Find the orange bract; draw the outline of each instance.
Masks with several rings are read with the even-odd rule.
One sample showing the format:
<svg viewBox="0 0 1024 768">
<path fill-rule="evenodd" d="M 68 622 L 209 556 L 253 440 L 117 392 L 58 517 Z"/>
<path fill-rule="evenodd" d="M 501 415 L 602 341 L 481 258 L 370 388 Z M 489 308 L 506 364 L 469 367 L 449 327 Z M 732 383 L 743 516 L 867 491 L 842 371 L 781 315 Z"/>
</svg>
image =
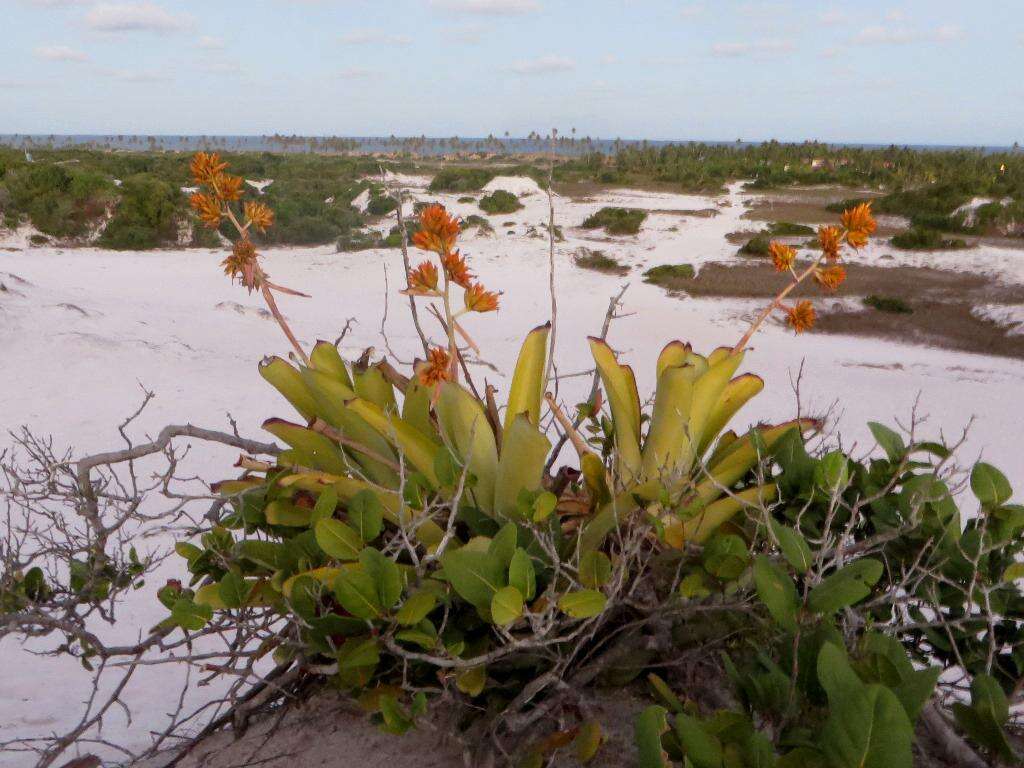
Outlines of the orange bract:
<svg viewBox="0 0 1024 768">
<path fill-rule="evenodd" d="M 814 326 L 816 319 L 816 313 L 811 301 L 804 300 L 797 303 L 795 307 L 790 308 L 786 308 L 787 318 L 787 324 L 798 334 L 810 329 Z"/>
<path fill-rule="evenodd" d="M 242 195 L 242 188 L 244 181 L 241 177 L 221 173 L 214 178 L 212 185 L 219 199 L 226 201 L 236 201 L 240 199 Z"/>
<path fill-rule="evenodd" d="M 435 386 L 444 381 L 450 380 L 451 376 L 450 368 L 451 362 L 451 357 L 447 350 L 441 347 L 435 347 L 430 349 L 427 361 L 419 363 L 417 367 L 417 374 L 419 382 L 425 386 Z"/>
<path fill-rule="evenodd" d="M 449 215 L 443 206 L 435 204 L 430 206 L 423 210 L 420 216 L 420 230 L 414 234 L 412 240 L 414 245 L 421 249 L 436 252 L 443 258 L 449 254 L 453 248 L 460 231 L 460 225 L 457 219 Z"/>
<path fill-rule="evenodd" d="M 473 275 L 470 271 L 464 259 L 457 250 L 441 257 L 441 261 L 446 274 L 451 281 L 464 288 L 468 289 L 472 283 Z"/>
<path fill-rule="evenodd" d="M 190 171 L 197 184 L 209 184 L 228 167 L 228 163 L 221 161 L 219 155 L 215 153 L 209 154 L 203 152 L 199 152 L 194 155 L 190 165 Z"/>
<path fill-rule="evenodd" d="M 871 208 L 871 202 L 865 202 L 843 212 L 841 219 L 842 226 L 850 232 L 854 232 L 862 234 L 866 237 L 872 235 L 876 230 L 877 224 L 872 215 Z"/>
<path fill-rule="evenodd" d="M 465 292 L 464 297 L 464 301 L 466 309 L 477 312 L 486 312 L 498 310 L 499 297 L 499 293 L 495 292 L 487 291 L 483 285 L 479 283 L 473 283 Z"/>
<path fill-rule="evenodd" d="M 274 214 L 273 210 L 263 203 L 257 202 L 246 202 L 244 208 L 245 216 L 252 226 L 264 233 L 274 222 Z"/>
<path fill-rule="evenodd" d="M 796 253 L 795 249 L 782 243 L 776 241 L 772 241 L 769 246 L 769 250 L 775 269 L 779 272 L 783 272 L 790 269 L 795 259 Z"/>
<path fill-rule="evenodd" d="M 837 264 L 820 268 L 815 271 L 815 279 L 823 286 L 829 290 L 836 291 L 846 278 L 846 271 L 844 267 Z"/>
<path fill-rule="evenodd" d="M 435 264 L 429 261 L 425 261 L 409 272 L 407 277 L 408 285 L 408 293 L 419 295 L 432 294 L 436 293 L 438 286 L 438 270 Z"/>
<path fill-rule="evenodd" d="M 246 237 L 235 242 L 231 254 L 222 263 L 226 275 L 233 279 L 238 278 L 243 285 L 251 292 L 257 285 L 257 255 L 254 244 Z"/>
<path fill-rule="evenodd" d="M 211 228 L 219 227 L 222 215 L 221 203 L 212 197 L 212 196 L 197 192 L 191 195 L 190 200 L 190 205 L 196 212 L 205 225 Z"/>
<path fill-rule="evenodd" d="M 833 226 L 821 226 L 818 231 L 819 244 L 825 256 L 830 260 L 834 260 L 838 259 L 839 253 L 841 233 L 837 227 Z"/>
</svg>

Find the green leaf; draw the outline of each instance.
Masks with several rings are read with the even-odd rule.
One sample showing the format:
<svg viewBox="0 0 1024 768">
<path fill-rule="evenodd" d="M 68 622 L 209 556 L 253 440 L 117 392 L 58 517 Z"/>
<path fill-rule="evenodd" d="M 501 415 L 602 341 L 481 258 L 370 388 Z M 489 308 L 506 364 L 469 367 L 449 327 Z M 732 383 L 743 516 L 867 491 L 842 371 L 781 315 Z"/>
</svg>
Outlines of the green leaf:
<svg viewBox="0 0 1024 768">
<path fill-rule="evenodd" d="M 666 707 L 675 713 L 680 713 L 684 711 L 683 704 L 663 679 L 654 673 L 650 673 L 647 678 L 658 699 L 662 701 Z"/>
<path fill-rule="evenodd" d="M 900 435 L 888 427 L 877 422 L 868 422 L 868 426 L 875 439 L 885 452 L 890 462 L 895 463 L 900 463 L 906 454 L 907 449 Z"/>
<path fill-rule="evenodd" d="M 186 542 L 177 542 L 174 547 L 177 554 L 185 559 L 191 565 L 193 561 L 194 561 L 203 554 L 203 550 L 199 547 Z"/>
<path fill-rule="evenodd" d="M 907 715 L 894 693 L 883 685 L 864 685 L 850 666 L 845 652 L 832 643 L 825 643 L 817 659 L 818 677 L 828 696 L 830 713 L 821 735 L 821 748 L 831 763 L 838 768 L 912 768 L 912 750 L 913 728 Z"/>
<path fill-rule="evenodd" d="M 608 598 L 600 591 L 588 589 L 567 593 L 559 599 L 558 606 L 563 612 L 574 618 L 584 619 L 599 615 L 604 609 Z"/>
<path fill-rule="evenodd" d="M 200 631 L 212 617 L 213 610 L 211 606 L 197 604 L 188 598 L 179 598 L 171 610 L 171 620 L 178 626 L 185 630 L 192 631 Z"/>
<path fill-rule="evenodd" d="M 980 461 L 973 468 L 970 480 L 971 488 L 974 494 L 984 507 L 996 507 L 1008 501 L 1012 495 L 1012 489 L 1007 479 L 1003 473 L 992 465 Z"/>
<path fill-rule="evenodd" d="M 385 609 L 389 609 L 396 604 L 402 593 L 402 579 L 400 571 L 396 563 L 374 548 L 364 548 L 359 555 L 359 560 L 364 572 L 373 580 L 378 596 L 380 605 Z"/>
<path fill-rule="evenodd" d="M 683 713 L 678 713 L 675 718 L 675 730 L 678 737 L 685 750 L 686 758 L 693 764 L 694 768 L 721 768 L 723 759 L 722 743 L 713 735 L 709 733 L 699 721 Z"/>
<path fill-rule="evenodd" d="M 342 572 L 336 579 L 334 586 L 335 595 L 344 609 L 356 617 L 364 619 L 371 619 L 379 617 L 383 609 L 381 605 L 376 583 L 370 575 L 363 571 L 350 570 Z"/>
<path fill-rule="evenodd" d="M 437 603 L 437 597 L 435 593 L 429 590 L 421 590 L 410 595 L 405 601 L 395 616 L 397 623 L 406 626 L 411 626 L 419 623 L 433 610 Z"/>
<path fill-rule="evenodd" d="M 715 534 L 705 547 L 702 562 L 708 573 L 721 580 L 727 581 L 736 579 L 746 570 L 749 560 L 749 550 L 745 541 L 741 538 L 733 534 Z"/>
<path fill-rule="evenodd" d="M 224 576 L 219 583 L 218 588 L 221 600 L 227 608 L 240 608 L 247 602 L 251 589 L 251 585 L 240 575 L 229 570 Z"/>
<path fill-rule="evenodd" d="M 772 531 L 779 543 L 780 550 L 787 561 L 800 573 L 806 573 L 810 568 L 813 562 L 812 554 L 809 547 L 801 533 L 795 529 L 773 520 L 771 522 Z"/>
<path fill-rule="evenodd" d="M 765 605 L 775 621 L 783 628 L 792 631 L 796 629 L 796 616 L 800 601 L 796 588 L 790 576 L 778 565 L 762 554 L 755 558 L 753 573 L 758 596 Z"/>
<path fill-rule="evenodd" d="M 369 490 L 361 490 L 349 502 L 347 506 L 348 518 L 363 543 L 369 543 L 378 537 L 383 529 L 383 506 L 375 492 Z"/>
<path fill-rule="evenodd" d="M 509 522 L 504 525 L 493 538 L 488 547 L 488 554 L 497 559 L 503 568 L 507 568 L 511 561 L 517 546 L 517 529 L 514 523 Z"/>
<path fill-rule="evenodd" d="M 825 579 L 811 590 L 808 599 L 808 605 L 814 611 L 823 615 L 829 615 L 858 602 L 870 595 L 871 587 L 881 578 L 884 568 L 882 562 L 869 558 L 862 558 L 847 565 Z"/>
<path fill-rule="evenodd" d="M 1005 729 L 1005 725 L 1009 717 L 1009 705 L 1005 694 L 997 681 L 989 675 L 979 674 L 974 677 L 971 684 L 971 705 L 953 704 L 954 715 L 958 723 L 971 739 L 1002 757 L 1008 762 L 1015 763 L 1018 757 L 1008 739 Z"/>
<path fill-rule="evenodd" d="M 506 571 L 500 560 L 487 552 L 474 551 L 465 547 L 457 550 L 446 550 L 441 559 L 445 576 L 459 596 L 479 609 L 489 610 L 493 595 L 505 585 Z"/>
<path fill-rule="evenodd" d="M 596 756 L 604 740 L 602 729 L 599 720 L 588 720 L 581 725 L 573 743 L 576 759 L 585 765 Z"/>
<path fill-rule="evenodd" d="M 1001 581 L 1005 583 L 1010 583 L 1019 580 L 1024 579 L 1024 563 L 1017 562 L 1007 566 L 1002 575 Z"/>
<path fill-rule="evenodd" d="M 662 747 L 662 736 L 668 729 L 666 710 L 662 706 L 653 705 L 646 708 L 635 718 L 634 737 L 638 753 L 638 768 L 672 768 L 668 756 Z"/>
<path fill-rule="evenodd" d="M 327 486 L 320 494 L 310 516 L 310 521 L 311 525 L 315 525 L 319 520 L 332 518 L 336 510 L 338 503 L 338 494 L 336 489 L 332 486 Z"/>
<path fill-rule="evenodd" d="M 347 561 L 357 560 L 362 547 L 362 542 L 358 533 L 346 524 L 334 519 L 320 519 L 314 529 L 316 541 L 320 548 L 329 556 L 338 560 Z"/>
<path fill-rule="evenodd" d="M 815 484 L 823 491 L 830 495 L 841 493 L 849 483 L 849 470 L 847 457 L 840 451 L 834 451 L 827 454 L 820 459 L 815 469 Z"/>
<path fill-rule="evenodd" d="M 510 562 L 508 584 L 519 590 L 527 602 L 534 599 L 536 591 L 536 581 L 535 570 L 532 560 L 526 550 L 517 548 Z"/>
<path fill-rule="evenodd" d="M 930 699 L 933 693 L 937 682 L 943 671 L 941 667 L 929 667 L 924 669 L 914 671 L 897 687 L 892 689 L 903 706 L 911 722 L 915 722 L 924 706 Z"/>
<path fill-rule="evenodd" d="M 579 566 L 579 580 L 583 586 L 596 589 L 604 585 L 610 580 L 612 568 L 611 562 L 605 554 L 599 551 L 588 551 L 581 556 Z"/>
<path fill-rule="evenodd" d="M 493 622 L 500 626 L 507 626 L 521 617 L 523 612 L 523 596 L 515 586 L 508 586 L 500 589 L 493 596 L 490 608 Z"/>
<path fill-rule="evenodd" d="M 538 523 L 542 522 L 550 516 L 555 510 L 557 503 L 557 497 L 549 491 L 542 491 L 536 497 L 533 502 L 532 509 L 532 518 L 533 522 Z"/>
<path fill-rule="evenodd" d="M 380 655 L 380 649 L 377 639 L 370 637 L 357 637 L 353 638 L 347 638 L 337 653 L 339 668 L 348 669 L 367 667 L 374 667 L 379 663 Z"/>
<path fill-rule="evenodd" d="M 481 665 L 456 672 L 456 685 L 458 690 L 472 697 L 478 696 L 484 689 L 486 682 L 486 667 Z"/>
</svg>

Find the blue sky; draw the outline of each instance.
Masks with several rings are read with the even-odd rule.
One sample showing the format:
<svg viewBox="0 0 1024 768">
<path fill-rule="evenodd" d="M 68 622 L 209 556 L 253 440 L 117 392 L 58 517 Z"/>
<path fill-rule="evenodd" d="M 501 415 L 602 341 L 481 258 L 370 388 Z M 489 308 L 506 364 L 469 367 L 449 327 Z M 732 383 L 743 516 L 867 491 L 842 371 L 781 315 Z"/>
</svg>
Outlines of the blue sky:
<svg viewBox="0 0 1024 768">
<path fill-rule="evenodd" d="M 215 0 L 195 1 L 0 0 L 5 29 L 0 57 L 0 133 L 287 134 L 481 136 L 577 129 L 578 135 L 659 139 L 761 139 L 1005 145 L 1024 138 L 1024 20 L 1020 0 L 872 0 L 827 2 L 756 0 Z"/>
</svg>

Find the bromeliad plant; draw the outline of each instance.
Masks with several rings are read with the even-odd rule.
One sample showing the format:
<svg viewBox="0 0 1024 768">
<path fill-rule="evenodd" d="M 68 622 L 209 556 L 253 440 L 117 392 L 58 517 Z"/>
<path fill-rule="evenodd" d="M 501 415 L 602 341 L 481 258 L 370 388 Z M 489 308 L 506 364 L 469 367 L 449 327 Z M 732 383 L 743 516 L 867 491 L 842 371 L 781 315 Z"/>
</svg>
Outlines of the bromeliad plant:
<svg viewBox="0 0 1024 768">
<path fill-rule="evenodd" d="M 863 246 L 875 225 L 867 206 L 844 214 L 842 227 L 821 230 L 822 256 L 799 274 L 786 247 L 773 244 L 777 265 L 791 271 L 792 280 L 735 346 L 700 355 L 684 342 L 668 343 L 658 359 L 652 412 L 644 415 L 634 375 L 602 338 L 591 338 L 596 394 L 571 420 L 547 391 L 549 324 L 535 328 L 525 337 L 501 413 L 490 386 L 479 397 L 459 342 L 476 347 L 463 323 L 467 313 L 497 310 L 499 296 L 477 284 L 457 246 L 460 223 L 437 205 L 423 210 L 413 244 L 434 256 L 408 272 L 406 294 L 441 303 L 432 310 L 444 336 L 406 376 L 386 361 L 345 361 L 334 344 L 320 341 L 307 356 L 281 321 L 298 353 L 294 364 L 281 358 L 264 359 L 259 372 L 294 407 L 298 420 L 270 419 L 263 426 L 286 446 L 274 462 L 240 457 L 241 476 L 215 486 L 232 510 L 197 543 L 178 544 L 192 574 L 190 586 L 168 585 L 160 597 L 172 611 L 166 625 L 195 631 L 220 610 L 271 617 L 277 622 L 260 647 L 284 666 L 298 666 L 356 694 L 388 731 L 405 732 L 433 699 L 461 702 L 477 716 L 469 732 L 480 746 L 483 734 L 518 736 L 580 687 L 605 674 L 630 680 L 649 662 L 705 636 L 690 619 L 721 615 L 727 625 L 712 644 L 753 628 L 775 649 L 779 640 L 763 619 L 773 617 L 799 655 L 811 634 L 844 644 L 843 634 L 802 633 L 806 611 L 831 616 L 864 596 L 881 577 L 874 565 L 843 566 L 835 525 L 856 529 L 856 515 L 838 516 L 836 502 L 848 486 L 814 484 L 819 474 L 849 477 L 833 458 L 798 467 L 806 433 L 820 426 L 810 418 L 755 428 L 741 435 L 727 428 L 739 410 L 764 387 L 759 376 L 738 373 L 751 335 L 779 308 L 799 333 L 813 323 L 813 309 L 783 304 L 793 287 L 811 275 L 831 289 L 840 283 L 839 248 Z M 196 207 L 234 220 L 243 240 L 259 217 L 236 222 L 223 195 L 222 166 L 216 156 L 201 156 L 196 164 L 217 195 Z M 592 755 L 601 741 L 600 725 L 588 720 L 532 747 L 534 761 L 575 737 L 579 756 Z M 544 404 L 578 455 L 579 466 L 546 471 L 557 459 L 544 426 Z M 267 295 L 275 288 L 253 259 L 228 273 Z M 780 572 L 779 553 L 806 566 L 799 587 Z M 662 759 L 661 729 L 655 724 L 641 747 Z M 695 766 L 774 764 L 703 761 L 686 745 L 686 758 Z M 825 516 L 800 513 L 800 493 Z M 752 610 L 750 595 L 759 594 L 766 611 Z M 592 436 L 586 440 L 576 429 L 586 421 Z M 835 685 L 853 684 L 845 672 Z"/>
</svg>

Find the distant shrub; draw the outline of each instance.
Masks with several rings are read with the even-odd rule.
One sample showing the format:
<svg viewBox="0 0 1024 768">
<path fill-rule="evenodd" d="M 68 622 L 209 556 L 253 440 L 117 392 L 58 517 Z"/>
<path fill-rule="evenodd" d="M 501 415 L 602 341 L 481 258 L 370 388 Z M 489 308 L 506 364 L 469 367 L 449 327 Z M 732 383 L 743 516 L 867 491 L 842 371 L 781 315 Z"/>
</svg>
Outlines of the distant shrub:
<svg viewBox="0 0 1024 768">
<path fill-rule="evenodd" d="M 809 226 L 796 223 L 781 221 L 783 222 L 773 222 L 767 231 L 774 236 L 794 236 L 811 235 L 815 234 L 816 230 Z"/>
<path fill-rule="evenodd" d="M 830 212 L 840 214 L 844 212 L 845 210 L 854 208 L 859 205 L 866 202 L 870 202 L 872 198 L 849 198 L 828 204 L 824 208 Z"/>
<path fill-rule="evenodd" d="M 906 250 L 947 250 L 967 248 L 968 244 L 964 240 L 956 238 L 945 238 L 939 230 L 916 227 L 896 235 L 891 240 L 893 246 Z"/>
<path fill-rule="evenodd" d="M 496 171 L 478 168 L 447 167 L 442 169 L 437 173 L 429 186 L 429 192 L 469 192 L 478 191 L 496 176 Z"/>
<path fill-rule="evenodd" d="M 34 246 L 43 246 L 48 245 L 50 241 L 48 237 L 42 234 L 34 233 L 29 238 L 29 243 Z"/>
<path fill-rule="evenodd" d="M 339 252 L 350 252 L 383 247 L 383 239 L 378 231 L 372 230 L 353 229 L 337 238 L 336 243 L 336 250 Z"/>
<path fill-rule="evenodd" d="M 479 207 L 486 213 L 491 215 L 500 214 L 510 214 L 524 207 L 515 195 L 504 190 L 496 190 L 495 192 L 482 198 L 479 202 Z"/>
<path fill-rule="evenodd" d="M 487 219 L 477 214 L 472 214 L 461 219 L 461 229 L 464 231 L 472 227 L 477 227 L 479 231 L 487 233 L 493 232 L 493 227 Z"/>
<path fill-rule="evenodd" d="M 752 237 L 738 250 L 739 254 L 749 256 L 766 256 L 769 254 L 770 242 L 770 238 L 766 235 L 760 234 Z"/>
<path fill-rule="evenodd" d="M 393 197 L 382 194 L 377 194 L 371 196 L 367 206 L 367 212 L 372 215 L 378 216 L 382 216 L 394 211 L 397 207 L 397 202 Z"/>
<path fill-rule="evenodd" d="M 601 251 L 597 251 L 581 248 L 574 258 L 574 263 L 581 268 L 593 270 L 607 274 L 624 275 L 630 271 L 628 267 Z"/>
<path fill-rule="evenodd" d="M 138 174 L 125 180 L 121 187 L 121 200 L 112 219 L 107 225 L 99 241 L 102 247 L 120 250 L 138 250 L 176 243 L 178 222 L 184 211 L 184 197 L 178 188 L 149 174 Z"/>
<path fill-rule="evenodd" d="M 10 207 L 28 216 L 34 226 L 41 231 L 55 237 L 73 237 L 82 235 L 105 215 L 107 204 L 116 198 L 117 189 L 106 175 L 95 170 L 52 164 L 32 164 L 16 169 L 9 169 L 4 176 L 4 182 L 10 194 Z"/>
<path fill-rule="evenodd" d="M 588 229 L 604 228 L 608 234 L 637 234 L 643 222 L 647 216 L 647 212 L 642 210 L 628 208 L 606 207 L 591 215 L 582 223 L 582 227 Z"/>
<path fill-rule="evenodd" d="M 683 287 L 697 275 L 692 264 L 684 263 L 675 265 L 661 265 L 647 270 L 644 274 L 644 281 L 653 284 L 666 288 L 673 289 Z"/>
<path fill-rule="evenodd" d="M 907 302 L 897 297 L 875 295 L 871 295 L 863 299 L 863 304 L 876 310 L 889 313 L 900 314 L 912 314 L 913 310 Z"/>
<path fill-rule="evenodd" d="M 469 196 L 462 196 L 458 198 L 458 202 L 464 204 L 476 203 L 476 198 Z"/>
</svg>

